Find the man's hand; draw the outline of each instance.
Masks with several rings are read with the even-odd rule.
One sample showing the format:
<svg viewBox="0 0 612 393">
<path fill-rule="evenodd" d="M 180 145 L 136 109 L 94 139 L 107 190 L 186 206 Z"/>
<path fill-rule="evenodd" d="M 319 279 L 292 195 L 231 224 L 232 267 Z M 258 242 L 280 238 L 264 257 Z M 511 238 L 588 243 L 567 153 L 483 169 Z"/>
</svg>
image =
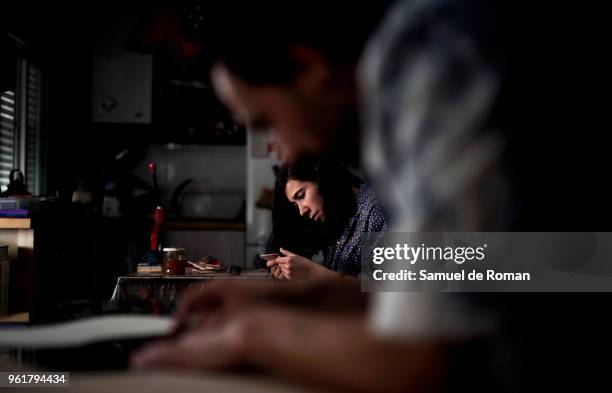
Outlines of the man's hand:
<svg viewBox="0 0 612 393">
<path fill-rule="evenodd" d="M 214 280 L 203 287 L 187 291 L 180 299 L 175 314 L 175 332 L 193 327 L 193 317 L 198 317 L 196 322 L 199 326 L 218 313 L 230 313 L 240 309 L 247 308 L 252 304 L 274 302 L 281 302 L 287 297 L 291 297 L 295 291 L 297 296 L 302 288 L 292 288 L 288 283 L 271 280 Z"/>
<path fill-rule="evenodd" d="M 175 339 L 152 344 L 135 353 L 130 364 L 137 369 L 169 369 L 179 371 L 201 372 L 231 368 L 242 365 L 251 365 L 301 383 L 332 390 L 385 393 L 410 391 L 431 392 L 436 390 L 443 378 L 445 368 L 444 355 L 437 343 L 422 339 L 415 341 L 392 340 L 384 343 L 372 336 L 366 327 L 365 313 L 345 314 L 329 313 L 274 306 L 255 306 L 250 308 L 225 315 L 214 323 L 207 323 Z"/>
<path fill-rule="evenodd" d="M 258 315 L 251 312 L 241 312 L 214 318 L 215 322 L 204 324 L 180 335 L 176 339 L 160 341 L 149 345 L 134 353 L 131 359 L 131 366 L 138 369 L 171 369 L 185 371 L 202 371 L 232 367 L 246 362 L 248 358 L 247 351 L 250 340 L 249 333 L 255 329 L 253 325 Z"/>
<path fill-rule="evenodd" d="M 202 287 L 196 289 L 188 290 L 179 300 L 175 315 L 175 333 L 195 325 L 203 324 L 219 313 L 229 313 L 259 305 L 290 304 L 294 307 L 309 308 L 347 312 L 364 311 L 367 302 L 366 294 L 362 293 L 359 280 L 353 277 L 346 277 L 342 278 L 338 275 L 319 279 L 301 280 L 291 282 L 275 280 L 213 280 Z"/>
</svg>

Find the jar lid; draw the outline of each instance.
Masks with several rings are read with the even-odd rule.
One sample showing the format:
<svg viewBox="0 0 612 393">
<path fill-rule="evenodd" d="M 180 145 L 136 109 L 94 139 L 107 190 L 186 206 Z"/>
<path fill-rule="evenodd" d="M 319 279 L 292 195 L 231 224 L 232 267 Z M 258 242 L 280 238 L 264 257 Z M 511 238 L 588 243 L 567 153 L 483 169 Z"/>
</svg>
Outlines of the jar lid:
<svg viewBox="0 0 612 393">
<path fill-rule="evenodd" d="M 161 251 L 165 252 L 174 252 L 185 251 L 185 248 L 179 247 L 169 247 L 161 249 L 163 250 Z"/>
</svg>

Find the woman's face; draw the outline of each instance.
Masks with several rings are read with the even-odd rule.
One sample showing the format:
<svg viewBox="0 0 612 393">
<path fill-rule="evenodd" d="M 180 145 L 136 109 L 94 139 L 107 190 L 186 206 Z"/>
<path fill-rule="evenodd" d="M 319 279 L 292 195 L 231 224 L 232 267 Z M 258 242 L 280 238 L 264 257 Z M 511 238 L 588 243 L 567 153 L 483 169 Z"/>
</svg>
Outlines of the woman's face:
<svg viewBox="0 0 612 393">
<path fill-rule="evenodd" d="M 305 216 L 312 220 L 323 222 L 325 221 L 325 215 L 323 207 L 323 199 L 318 189 L 318 184 L 314 182 L 289 179 L 284 190 L 289 201 L 297 206 L 301 216 Z"/>
</svg>

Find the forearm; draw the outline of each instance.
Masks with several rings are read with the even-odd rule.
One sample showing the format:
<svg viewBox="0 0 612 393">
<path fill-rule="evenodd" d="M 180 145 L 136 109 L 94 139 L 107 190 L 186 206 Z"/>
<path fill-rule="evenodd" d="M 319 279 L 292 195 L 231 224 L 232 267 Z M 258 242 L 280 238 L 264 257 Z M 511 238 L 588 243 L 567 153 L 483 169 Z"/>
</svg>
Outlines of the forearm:
<svg viewBox="0 0 612 393">
<path fill-rule="evenodd" d="M 266 312 L 261 313 L 250 334 L 245 354 L 249 362 L 297 381 L 325 387 L 368 392 L 391 392 L 411 390 L 431 391 L 442 370 L 441 354 L 434 346 L 421 344 L 407 344 L 399 342 L 391 344 L 373 340 L 366 330 L 363 315 L 355 314 L 337 316 L 328 314 L 299 312 L 291 310 L 282 310 L 277 317 Z"/>
</svg>

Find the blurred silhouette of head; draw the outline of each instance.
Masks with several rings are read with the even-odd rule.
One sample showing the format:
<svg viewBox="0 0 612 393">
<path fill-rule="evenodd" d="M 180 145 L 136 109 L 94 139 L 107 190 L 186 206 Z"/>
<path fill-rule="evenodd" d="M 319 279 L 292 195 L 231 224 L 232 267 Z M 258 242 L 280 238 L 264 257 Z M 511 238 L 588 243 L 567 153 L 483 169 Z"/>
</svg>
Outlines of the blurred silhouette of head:
<svg viewBox="0 0 612 393">
<path fill-rule="evenodd" d="M 348 161 L 356 161 L 359 132 L 356 111 L 355 68 L 365 43 L 381 17 L 385 7 L 383 2 L 365 1 L 348 5 L 316 2 L 305 3 L 281 2 L 241 4 L 239 16 L 233 8 L 228 19 L 224 18 L 226 7 L 217 8 L 214 23 L 210 23 L 204 37 L 211 59 L 211 78 L 217 94 L 236 116 L 254 130 L 273 130 L 286 155 L 285 159 L 293 160 L 300 153 L 322 153 L 330 151 Z"/>
</svg>

